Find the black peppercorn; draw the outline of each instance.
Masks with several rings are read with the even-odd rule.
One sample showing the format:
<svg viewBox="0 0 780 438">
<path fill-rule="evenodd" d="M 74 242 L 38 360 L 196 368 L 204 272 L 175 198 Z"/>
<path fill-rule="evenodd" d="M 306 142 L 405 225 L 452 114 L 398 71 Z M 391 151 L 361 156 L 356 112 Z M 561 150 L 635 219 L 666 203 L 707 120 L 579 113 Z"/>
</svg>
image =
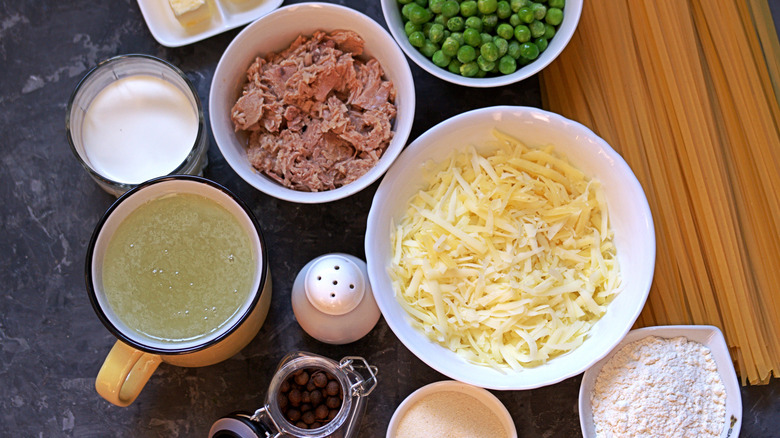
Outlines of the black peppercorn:
<svg viewBox="0 0 780 438">
<path fill-rule="evenodd" d="M 280 386 L 278 397 L 278 406 L 283 415 L 290 423 L 300 428 L 307 429 L 319 428 L 326 425 L 336 417 L 343 402 L 343 394 L 340 383 L 336 377 L 326 371 L 316 368 L 306 368 L 297 370 L 286 377 Z"/>
</svg>

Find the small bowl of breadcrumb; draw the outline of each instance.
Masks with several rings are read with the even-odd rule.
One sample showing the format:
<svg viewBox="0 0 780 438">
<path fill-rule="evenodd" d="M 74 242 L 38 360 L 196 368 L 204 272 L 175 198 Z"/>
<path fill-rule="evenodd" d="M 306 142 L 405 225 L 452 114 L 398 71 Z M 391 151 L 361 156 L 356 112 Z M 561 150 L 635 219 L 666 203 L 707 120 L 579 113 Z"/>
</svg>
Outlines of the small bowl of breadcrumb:
<svg viewBox="0 0 780 438">
<path fill-rule="evenodd" d="M 584 373 L 579 394 L 579 408 L 581 428 L 585 438 L 612 436 L 634 437 L 647 436 L 687 436 L 701 438 L 721 438 L 738 436 L 742 420 L 742 407 L 739 383 L 722 332 L 715 326 L 678 326 L 649 327 L 633 330 L 604 358 Z"/>
<path fill-rule="evenodd" d="M 428 438 L 469 437 L 517 438 L 517 432 L 512 417 L 500 400 L 487 390 L 460 382 L 449 380 L 444 380 L 426 385 L 413 392 L 399 405 L 391 419 L 386 434 L 386 438 L 410 438 L 423 436 Z"/>
</svg>

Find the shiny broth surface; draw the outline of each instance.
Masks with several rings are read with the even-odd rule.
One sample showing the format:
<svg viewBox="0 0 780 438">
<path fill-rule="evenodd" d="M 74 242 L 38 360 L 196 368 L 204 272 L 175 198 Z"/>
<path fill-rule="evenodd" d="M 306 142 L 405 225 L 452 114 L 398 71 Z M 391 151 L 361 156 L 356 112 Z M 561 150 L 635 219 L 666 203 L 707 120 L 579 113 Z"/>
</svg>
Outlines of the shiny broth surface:
<svg viewBox="0 0 780 438">
<path fill-rule="evenodd" d="M 231 213 L 215 202 L 199 195 L 189 194 L 174 194 L 151 200 L 130 214 L 120 225 L 108 245 L 103 266 L 103 284 L 110 306 L 121 321 L 139 333 L 155 340 L 167 342 L 187 341 L 204 337 L 225 325 L 238 311 L 249 295 L 253 280 L 257 257 L 252 248 L 250 237 Z"/>
</svg>

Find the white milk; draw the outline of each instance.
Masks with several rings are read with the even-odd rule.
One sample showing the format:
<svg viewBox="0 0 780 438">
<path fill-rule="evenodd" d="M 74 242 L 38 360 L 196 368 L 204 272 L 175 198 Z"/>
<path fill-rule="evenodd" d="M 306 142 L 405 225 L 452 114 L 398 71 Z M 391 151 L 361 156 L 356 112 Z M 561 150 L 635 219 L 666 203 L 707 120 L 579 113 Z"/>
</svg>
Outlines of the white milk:
<svg viewBox="0 0 780 438">
<path fill-rule="evenodd" d="M 85 115 L 82 130 L 83 142 L 86 156 L 95 171 L 108 178 L 122 183 L 137 184 L 152 178 L 169 174 L 183 162 L 193 147 L 197 136 L 199 123 L 195 108 L 186 95 L 174 85 L 157 77 L 146 75 L 136 75 L 122 78 L 103 89 L 91 103 Z"/>
</svg>

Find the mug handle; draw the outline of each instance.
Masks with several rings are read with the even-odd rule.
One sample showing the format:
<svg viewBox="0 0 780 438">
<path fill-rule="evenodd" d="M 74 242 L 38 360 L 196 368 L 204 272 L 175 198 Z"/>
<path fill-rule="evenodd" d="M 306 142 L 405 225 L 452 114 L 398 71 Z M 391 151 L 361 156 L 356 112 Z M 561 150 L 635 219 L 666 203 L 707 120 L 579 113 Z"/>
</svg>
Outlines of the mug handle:
<svg viewBox="0 0 780 438">
<path fill-rule="evenodd" d="M 131 404 L 137 397 L 162 360 L 159 355 L 143 352 L 117 340 L 105 360 L 97 376 L 95 386 L 98 393 L 106 400 L 120 407 L 125 407 Z"/>
</svg>

